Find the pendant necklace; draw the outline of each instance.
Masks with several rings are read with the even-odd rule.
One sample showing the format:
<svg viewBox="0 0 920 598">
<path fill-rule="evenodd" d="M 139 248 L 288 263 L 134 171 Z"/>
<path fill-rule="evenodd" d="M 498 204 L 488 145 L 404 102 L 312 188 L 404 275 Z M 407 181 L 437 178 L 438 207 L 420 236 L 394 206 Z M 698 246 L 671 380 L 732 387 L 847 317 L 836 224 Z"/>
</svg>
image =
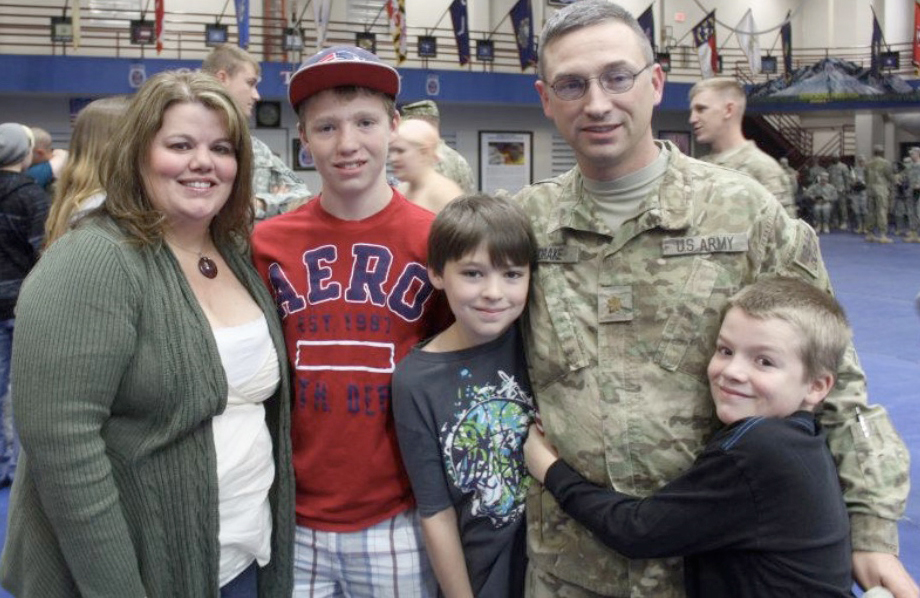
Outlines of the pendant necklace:
<svg viewBox="0 0 920 598">
<path fill-rule="evenodd" d="M 173 241 L 170 244 L 188 253 L 193 254 L 198 256 L 197 268 L 200 273 L 208 279 L 215 279 L 219 271 L 216 264 L 210 257 L 203 255 L 203 248 L 199 251 L 190 250 L 180 246 Z"/>
</svg>

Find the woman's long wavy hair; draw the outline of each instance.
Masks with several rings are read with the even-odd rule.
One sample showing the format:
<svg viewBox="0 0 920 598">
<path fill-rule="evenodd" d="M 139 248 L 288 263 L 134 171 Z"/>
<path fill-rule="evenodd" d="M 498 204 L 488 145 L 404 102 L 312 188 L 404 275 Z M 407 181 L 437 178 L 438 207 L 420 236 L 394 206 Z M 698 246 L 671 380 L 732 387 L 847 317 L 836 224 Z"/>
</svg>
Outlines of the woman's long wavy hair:
<svg viewBox="0 0 920 598">
<path fill-rule="evenodd" d="M 116 96 L 96 100 L 90 103 L 79 112 L 75 122 L 70 144 L 68 161 L 55 185 L 54 197 L 46 223 L 46 245 L 49 245 L 69 230 L 74 215 L 86 199 L 103 191 L 99 175 L 100 166 L 106 149 L 129 103 L 128 97 Z"/>
<path fill-rule="evenodd" d="M 132 100 L 112 139 L 102 165 L 101 179 L 107 195 L 103 208 L 135 242 L 145 245 L 159 243 L 166 231 L 166 216 L 153 205 L 143 177 L 154 138 L 162 126 L 165 112 L 174 104 L 197 103 L 218 114 L 226 128 L 227 137 L 233 145 L 237 162 L 237 172 L 228 200 L 211 223 L 211 234 L 216 243 L 247 243 L 254 217 L 252 202 L 252 151 L 247 119 L 220 83 L 210 75 L 199 72 L 181 72 L 167 71 L 151 77 Z"/>
</svg>

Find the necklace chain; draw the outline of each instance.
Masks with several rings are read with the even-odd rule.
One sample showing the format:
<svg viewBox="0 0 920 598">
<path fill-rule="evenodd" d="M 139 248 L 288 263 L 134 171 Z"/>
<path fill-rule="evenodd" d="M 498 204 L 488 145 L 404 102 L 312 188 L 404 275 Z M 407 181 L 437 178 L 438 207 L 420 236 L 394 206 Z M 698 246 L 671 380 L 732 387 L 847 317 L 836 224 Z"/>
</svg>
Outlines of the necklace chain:
<svg viewBox="0 0 920 598">
<path fill-rule="evenodd" d="M 216 264 L 213 259 L 204 255 L 204 246 L 198 251 L 191 250 L 181 246 L 174 241 L 168 241 L 169 244 L 190 254 L 197 255 L 198 257 L 197 267 L 199 272 L 208 279 L 214 279 L 218 273 L 218 269 Z"/>
</svg>

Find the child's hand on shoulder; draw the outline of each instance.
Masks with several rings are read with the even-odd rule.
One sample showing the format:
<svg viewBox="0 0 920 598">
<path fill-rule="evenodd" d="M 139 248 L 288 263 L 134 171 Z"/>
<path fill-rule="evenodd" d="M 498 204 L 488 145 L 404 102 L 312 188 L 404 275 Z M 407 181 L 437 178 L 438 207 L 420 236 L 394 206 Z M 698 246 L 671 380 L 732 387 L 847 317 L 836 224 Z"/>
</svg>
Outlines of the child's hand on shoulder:
<svg viewBox="0 0 920 598">
<path fill-rule="evenodd" d="M 532 476 L 542 484 L 544 481 L 546 473 L 550 466 L 558 459 L 558 455 L 555 450 L 545 437 L 538 418 L 537 423 L 531 424 L 524 446 L 524 450 L 525 462 Z"/>
</svg>

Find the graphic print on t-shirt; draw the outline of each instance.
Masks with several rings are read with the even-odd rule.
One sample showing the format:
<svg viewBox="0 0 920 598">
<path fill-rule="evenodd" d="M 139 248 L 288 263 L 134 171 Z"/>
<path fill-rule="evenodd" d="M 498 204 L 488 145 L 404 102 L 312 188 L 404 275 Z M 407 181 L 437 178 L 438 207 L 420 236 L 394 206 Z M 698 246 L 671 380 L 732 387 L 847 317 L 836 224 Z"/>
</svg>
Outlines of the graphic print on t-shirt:
<svg viewBox="0 0 920 598">
<path fill-rule="evenodd" d="M 524 464 L 522 445 L 534 412 L 533 401 L 515 378 L 499 370 L 500 386 L 493 385 L 477 386 L 470 384 L 461 387 L 457 404 L 459 412 L 441 428 L 441 441 L 446 472 L 455 486 L 465 493 L 472 492 L 471 515 L 489 518 L 493 526 L 498 528 L 518 519 L 523 512 L 527 488 L 531 482 Z M 461 379 L 470 377 L 469 370 L 460 371 Z"/>
</svg>

